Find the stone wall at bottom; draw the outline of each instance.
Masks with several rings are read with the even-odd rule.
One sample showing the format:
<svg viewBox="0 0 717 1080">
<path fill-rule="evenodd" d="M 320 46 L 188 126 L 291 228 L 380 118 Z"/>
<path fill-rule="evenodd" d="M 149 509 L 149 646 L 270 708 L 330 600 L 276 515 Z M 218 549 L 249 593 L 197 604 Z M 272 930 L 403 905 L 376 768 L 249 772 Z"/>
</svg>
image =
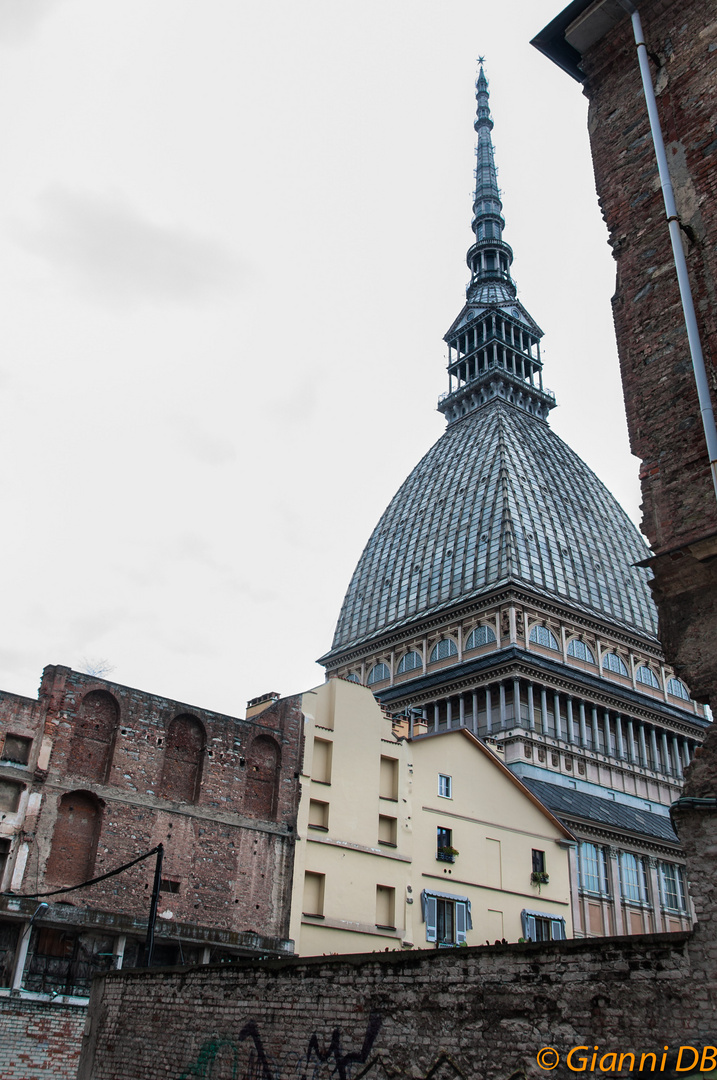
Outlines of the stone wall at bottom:
<svg viewBox="0 0 717 1080">
<path fill-rule="evenodd" d="M 4 1080 L 75 1080 L 77 1072 L 83 1033 L 87 1014 L 86 1006 L 0 997 L 0 1077 Z"/>
<path fill-rule="evenodd" d="M 668 1077 L 674 1074 L 675 1054 L 681 1045 L 716 1045 L 717 999 L 694 985 L 691 952 L 702 949 L 695 933 L 632 937 L 352 956 L 303 958 L 177 969 L 112 973 L 96 979 L 90 1003 L 90 1018 L 78 1080 L 191 1080 L 197 1077 L 239 1080 L 318 1080 L 330 1076 L 353 1080 L 363 1076 L 442 1080 L 452 1077 L 508 1078 L 518 1070 L 529 1076 L 543 1075 L 535 1059 L 542 1047 L 553 1046 L 562 1060 L 555 1076 L 571 1074 L 564 1060 L 573 1046 L 600 1046 L 600 1054 L 612 1052 L 656 1055 L 654 1071 Z M 603 1070 L 629 1076 L 629 1057 L 620 1069 Z M 670 1047 L 664 1069 L 660 1068 L 665 1045 Z"/>
</svg>

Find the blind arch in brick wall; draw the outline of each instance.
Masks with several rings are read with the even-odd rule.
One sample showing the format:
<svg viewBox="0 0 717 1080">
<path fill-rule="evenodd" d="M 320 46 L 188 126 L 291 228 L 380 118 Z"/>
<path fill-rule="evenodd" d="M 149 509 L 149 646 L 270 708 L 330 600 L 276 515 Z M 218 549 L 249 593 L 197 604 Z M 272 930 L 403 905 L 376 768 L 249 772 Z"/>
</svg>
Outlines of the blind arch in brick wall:
<svg viewBox="0 0 717 1080">
<path fill-rule="evenodd" d="M 197 802 L 201 783 L 203 763 L 206 747 L 206 733 L 204 727 L 196 717 L 187 714 L 176 717 L 171 721 L 167 732 L 165 753 L 159 790 L 162 797 L 176 801 Z"/>
<path fill-rule="evenodd" d="M 281 765 L 281 750 L 275 739 L 267 735 L 260 735 L 252 742 L 247 758 L 247 787 L 245 793 L 245 810 L 253 816 L 265 819 L 272 819 L 276 816 L 279 776 Z"/>
<path fill-rule="evenodd" d="M 68 757 L 68 770 L 72 775 L 101 783 L 107 779 L 115 736 L 119 722 L 119 705 L 111 693 L 102 690 L 88 692 L 83 698 L 78 709 L 73 736 Z"/>
<path fill-rule="evenodd" d="M 101 828 L 103 803 L 90 792 L 81 790 L 67 793 L 60 799 L 45 876 L 46 883 L 66 886 L 79 884 L 93 877 L 98 842 Z"/>
</svg>

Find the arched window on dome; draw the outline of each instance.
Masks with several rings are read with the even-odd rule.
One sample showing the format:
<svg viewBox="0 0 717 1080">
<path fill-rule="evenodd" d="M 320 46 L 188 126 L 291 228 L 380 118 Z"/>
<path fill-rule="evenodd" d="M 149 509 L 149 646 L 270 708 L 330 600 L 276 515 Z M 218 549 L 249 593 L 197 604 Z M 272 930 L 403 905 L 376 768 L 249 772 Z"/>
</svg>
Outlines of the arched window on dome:
<svg viewBox="0 0 717 1080">
<path fill-rule="evenodd" d="M 386 664 L 380 663 L 370 669 L 368 676 L 367 683 L 369 686 L 382 681 L 389 679 L 390 675 L 390 671 Z"/>
<path fill-rule="evenodd" d="M 689 701 L 690 697 L 688 690 L 680 680 L 672 677 L 668 682 L 667 690 L 670 695 Z"/>
<path fill-rule="evenodd" d="M 578 639 L 572 639 L 569 644 L 567 651 L 568 655 L 592 664 L 596 663 L 595 658 L 590 648 L 582 641 Z"/>
<path fill-rule="evenodd" d="M 480 625 L 473 630 L 466 641 L 465 650 L 471 650 L 489 644 L 497 642 L 495 633 L 491 627 L 487 625 Z"/>
<path fill-rule="evenodd" d="M 549 628 L 537 624 L 532 627 L 529 637 L 530 642 L 535 643 L 545 648 L 560 651 L 560 647 L 557 638 Z"/>
<path fill-rule="evenodd" d="M 423 662 L 421 656 L 416 651 L 411 651 L 404 655 L 398 664 L 397 673 L 400 674 L 423 668 Z"/>
<path fill-rule="evenodd" d="M 652 670 L 647 665 L 642 665 L 637 668 L 636 673 L 636 681 L 645 685 L 658 689 L 660 689 L 660 681 Z"/>
<path fill-rule="evenodd" d="M 444 638 L 437 642 L 430 654 L 429 661 L 430 663 L 446 659 L 458 655 L 457 645 L 449 638 Z"/>
<path fill-rule="evenodd" d="M 606 653 L 603 657 L 603 668 L 624 677 L 629 677 L 629 673 L 625 664 L 621 657 L 614 653 Z"/>
<path fill-rule="evenodd" d="M 359 676 L 356 673 L 352 672 L 345 676 L 346 681 L 350 681 L 356 683 L 360 682 Z"/>
</svg>

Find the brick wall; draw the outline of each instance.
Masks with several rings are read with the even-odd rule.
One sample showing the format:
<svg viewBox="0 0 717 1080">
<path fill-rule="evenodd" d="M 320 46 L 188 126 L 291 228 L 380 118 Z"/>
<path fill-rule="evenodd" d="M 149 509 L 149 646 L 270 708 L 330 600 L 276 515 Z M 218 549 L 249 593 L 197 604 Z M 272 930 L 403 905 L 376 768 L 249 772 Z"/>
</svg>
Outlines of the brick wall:
<svg viewBox="0 0 717 1080">
<path fill-rule="evenodd" d="M 0 1004 L 0 1077 L 4 1080 L 75 1080 L 86 1013 L 86 1008 L 50 1003 L 19 1001 L 2 996 Z"/>
<path fill-rule="evenodd" d="M 643 530 L 656 553 L 654 594 L 660 617 L 660 637 L 667 656 L 700 700 L 709 700 L 717 690 L 717 662 L 710 644 L 717 627 L 717 511 L 658 174 L 629 18 L 625 17 L 582 57 L 589 103 L 589 127 L 597 190 L 618 268 L 613 308 L 632 451 L 642 460 Z M 712 0 L 657 0 L 639 5 L 650 61 L 714 407 L 717 382 L 717 131 L 714 124 L 717 111 L 717 21 Z"/>
<path fill-rule="evenodd" d="M 165 848 L 163 877 L 179 884 L 179 892 L 163 895 L 159 913 L 177 921 L 237 931 L 251 931 L 278 938 L 287 936 L 302 727 L 299 698 L 279 700 L 248 721 L 222 715 L 58 667 L 45 668 L 39 696 L 46 766 L 35 770 L 32 789 L 37 795 L 23 829 L 32 838 L 21 893 L 85 879 L 88 866 L 93 877 L 129 861 L 161 842 Z M 82 905 L 146 918 L 153 873 L 151 861 L 69 898 Z M 81 866 L 83 842 L 96 841 L 81 873 L 72 875 L 72 865 Z M 63 834 L 73 837 L 72 861 L 61 844 Z M 97 821 L 90 821 L 91 804 L 97 807 Z"/>
</svg>

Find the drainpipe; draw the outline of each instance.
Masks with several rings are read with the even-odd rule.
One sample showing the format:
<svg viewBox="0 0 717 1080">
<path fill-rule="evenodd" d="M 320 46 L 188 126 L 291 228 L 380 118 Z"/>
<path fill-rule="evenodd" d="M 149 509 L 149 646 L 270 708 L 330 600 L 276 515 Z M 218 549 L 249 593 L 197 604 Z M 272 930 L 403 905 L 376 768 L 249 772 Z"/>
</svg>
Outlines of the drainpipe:
<svg viewBox="0 0 717 1080">
<path fill-rule="evenodd" d="M 667 161 L 642 26 L 639 13 L 631 0 L 619 0 L 620 4 L 631 16 L 643 86 L 668 223 L 697 391 L 714 487 L 717 496 L 717 431 L 689 280 L 686 261 L 681 238 L 679 222 Z"/>
</svg>

